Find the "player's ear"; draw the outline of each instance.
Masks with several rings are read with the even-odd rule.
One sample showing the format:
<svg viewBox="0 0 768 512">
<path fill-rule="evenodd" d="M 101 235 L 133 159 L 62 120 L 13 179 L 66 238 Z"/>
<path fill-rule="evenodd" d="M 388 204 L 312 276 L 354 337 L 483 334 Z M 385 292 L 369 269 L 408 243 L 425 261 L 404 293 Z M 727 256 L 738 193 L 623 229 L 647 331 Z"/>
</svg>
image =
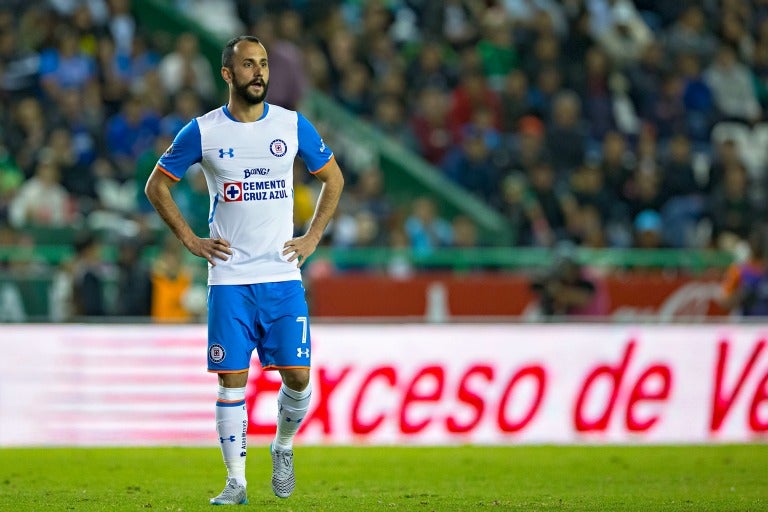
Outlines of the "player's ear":
<svg viewBox="0 0 768 512">
<path fill-rule="evenodd" d="M 229 84 L 231 83 L 232 79 L 232 74 L 230 69 L 226 67 L 222 67 L 221 70 L 221 75 L 225 82 Z"/>
</svg>

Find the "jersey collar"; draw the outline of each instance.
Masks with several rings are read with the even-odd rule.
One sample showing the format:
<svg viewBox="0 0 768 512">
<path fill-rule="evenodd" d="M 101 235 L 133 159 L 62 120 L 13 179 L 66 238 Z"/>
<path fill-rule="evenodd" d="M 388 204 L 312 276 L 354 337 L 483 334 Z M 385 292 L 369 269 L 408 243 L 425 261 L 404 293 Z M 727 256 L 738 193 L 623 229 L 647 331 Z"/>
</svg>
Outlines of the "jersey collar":
<svg viewBox="0 0 768 512">
<path fill-rule="evenodd" d="M 233 117 L 228 108 L 226 104 L 225 103 L 222 108 L 225 115 L 231 120 L 235 122 L 241 122 Z M 264 109 L 261 117 L 255 121 L 257 122 L 265 118 L 268 112 L 269 108 L 269 104 L 265 102 L 264 103 Z"/>
</svg>

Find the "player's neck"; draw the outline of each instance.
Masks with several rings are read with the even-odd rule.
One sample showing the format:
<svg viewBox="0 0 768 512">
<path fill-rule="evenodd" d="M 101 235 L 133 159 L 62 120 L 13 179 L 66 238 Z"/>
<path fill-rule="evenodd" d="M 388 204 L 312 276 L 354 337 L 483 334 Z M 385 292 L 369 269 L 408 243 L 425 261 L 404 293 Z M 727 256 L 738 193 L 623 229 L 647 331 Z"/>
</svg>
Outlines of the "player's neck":
<svg viewBox="0 0 768 512">
<path fill-rule="evenodd" d="M 227 105 L 227 109 L 232 117 L 241 122 L 254 122 L 260 119 L 264 112 L 265 105 L 263 101 L 256 104 L 249 104 L 241 101 L 237 101 L 230 98 L 230 99 Z"/>
</svg>

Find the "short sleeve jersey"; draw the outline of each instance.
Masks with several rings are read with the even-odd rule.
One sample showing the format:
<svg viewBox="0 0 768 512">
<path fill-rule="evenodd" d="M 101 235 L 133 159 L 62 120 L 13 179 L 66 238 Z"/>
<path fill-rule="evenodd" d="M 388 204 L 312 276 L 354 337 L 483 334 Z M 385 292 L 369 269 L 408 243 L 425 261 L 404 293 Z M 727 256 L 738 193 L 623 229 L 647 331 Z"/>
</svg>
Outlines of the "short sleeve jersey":
<svg viewBox="0 0 768 512">
<path fill-rule="evenodd" d="M 209 266 L 208 285 L 265 283 L 302 279 L 296 261 L 290 262 L 282 254 L 284 243 L 293 237 L 293 165 L 296 155 L 300 156 L 312 174 L 322 172 L 334 156 L 311 123 L 300 113 L 264 103 L 264 114 L 255 122 L 240 122 L 233 118 L 225 105 L 191 121 L 181 130 L 157 164 L 158 169 L 175 180 L 180 180 L 192 164 L 200 163 L 206 179 L 210 198 L 209 220 L 210 237 L 227 239 L 233 252 L 227 261 L 221 260 L 214 266 Z"/>
</svg>

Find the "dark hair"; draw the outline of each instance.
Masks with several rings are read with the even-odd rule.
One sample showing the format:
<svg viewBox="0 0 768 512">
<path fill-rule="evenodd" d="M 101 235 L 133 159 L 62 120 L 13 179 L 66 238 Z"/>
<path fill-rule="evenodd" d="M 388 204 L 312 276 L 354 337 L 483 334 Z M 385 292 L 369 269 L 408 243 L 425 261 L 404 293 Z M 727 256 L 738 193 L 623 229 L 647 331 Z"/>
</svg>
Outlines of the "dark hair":
<svg viewBox="0 0 768 512">
<path fill-rule="evenodd" d="M 222 67 L 232 68 L 232 61 L 234 50 L 235 45 L 244 40 L 258 44 L 262 44 L 259 38 L 255 36 L 247 35 L 242 35 L 233 38 L 228 41 L 225 46 L 222 52 Z"/>
</svg>

